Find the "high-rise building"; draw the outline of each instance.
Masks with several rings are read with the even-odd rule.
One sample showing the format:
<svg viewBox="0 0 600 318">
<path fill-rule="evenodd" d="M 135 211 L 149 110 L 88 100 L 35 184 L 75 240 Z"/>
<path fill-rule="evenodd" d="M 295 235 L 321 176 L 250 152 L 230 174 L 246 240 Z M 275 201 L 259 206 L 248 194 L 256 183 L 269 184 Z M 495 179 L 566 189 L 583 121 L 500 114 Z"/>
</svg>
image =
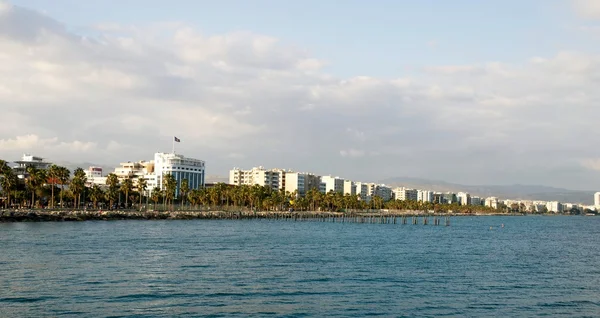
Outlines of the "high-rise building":
<svg viewBox="0 0 600 318">
<path fill-rule="evenodd" d="M 344 191 L 343 189 L 344 195 L 348 194 L 353 196 L 357 194 L 357 185 L 352 181 L 348 180 L 344 180 Z"/>
<path fill-rule="evenodd" d="M 432 191 L 426 190 L 418 190 L 417 195 L 417 201 L 424 202 L 433 202 L 434 200 L 434 194 Z"/>
<path fill-rule="evenodd" d="M 154 173 L 156 177 L 156 181 L 157 185 L 160 189 L 164 189 L 164 175 L 169 174 L 173 175 L 176 181 L 176 195 L 179 195 L 180 188 L 182 180 L 188 180 L 189 189 L 197 189 L 204 186 L 205 182 L 205 162 L 202 160 L 190 158 L 179 154 L 171 153 L 155 153 L 154 160 Z"/>
<path fill-rule="evenodd" d="M 469 193 L 463 192 L 459 192 L 457 195 L 457 199 L 459 204 L 462 205 L 470 205 L 471 203 L 471 197 Z"/>
<path fill-rule="evenodd" d="M 321 181 L 325 186 L 325 193 L 331 192 L 331 191 L 335 192 L 344 193 L 344 179 L 338 177 L 328 176 L 323 176 L 321 177 Z"/>
<path fill-rule="evenodd" d="M 418 191 L 415 189 L 411 189 L 403 187 L 398 187 L 393 190 L 393 193 L 396 200 L 404 201 L 407 200 L 417 201 L 418 199 Z"/>
<path fill-rule="evenodd" d="M 15 173 L 19 179 L 23 179 L 28 177 L 27 168 L 32 167 L 39 169 L 45 170 L 49 168 L 52 164 L 52 163 L 45 161 L 44 158 L 27 154 L 23 154 L 21 160 L 13 161 L 17 165 L 13 167 L 14 174 Z"/>
<path fill-rule="evenodd" d="M 594 204 L 596 207 L 600 207 L 600 192 L 596 192 L 594 195 Z"/>
</svg>

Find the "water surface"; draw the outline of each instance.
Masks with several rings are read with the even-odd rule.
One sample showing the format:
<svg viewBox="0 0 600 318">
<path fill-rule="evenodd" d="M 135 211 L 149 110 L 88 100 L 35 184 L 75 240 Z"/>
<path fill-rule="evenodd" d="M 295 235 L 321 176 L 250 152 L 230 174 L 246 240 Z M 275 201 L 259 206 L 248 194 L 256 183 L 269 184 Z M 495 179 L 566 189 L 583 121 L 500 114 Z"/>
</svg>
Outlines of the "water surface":
<svg viewBox="0 0 600 318">
<path fill-rule="evenodd" d="M 428 225 L 358 224 L 258 220 L 224 221 L 195 220 L 185 221 L 112 221 L 25 223 L 0 223 L 0 317 L 88 316 L 93 317 L 253 316 L 318 317 L 328 316 L 351 317 L 375 316 L 597 316 L 600 311 L 600 217 L 532 217 L 454 217 L 450 227 Z"/>
</svg>

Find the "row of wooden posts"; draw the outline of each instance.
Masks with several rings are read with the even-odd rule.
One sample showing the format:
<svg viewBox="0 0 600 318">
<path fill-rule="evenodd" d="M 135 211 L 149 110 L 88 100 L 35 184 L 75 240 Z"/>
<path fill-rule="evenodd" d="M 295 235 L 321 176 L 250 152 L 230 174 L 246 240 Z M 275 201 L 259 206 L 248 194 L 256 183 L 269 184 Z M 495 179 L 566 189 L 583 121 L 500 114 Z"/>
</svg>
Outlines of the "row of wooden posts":
<svg viewBox="0 0 600 318">
<path fill-rule="evenodd" d="M 404 225 L 409 224 L 416 225 L 420 224 L 425 225 L 446 226 L 450 226 L 450 216 L 425 216 L 387 215 L 358 215 L 315 213 L 271 213 L 230 213 L 230 219 L 261 219 L 276 220 L 299 221 L 327 222 L 338 223 L 354 223 L 377 224 L 400 224 Z"/>
</svg>

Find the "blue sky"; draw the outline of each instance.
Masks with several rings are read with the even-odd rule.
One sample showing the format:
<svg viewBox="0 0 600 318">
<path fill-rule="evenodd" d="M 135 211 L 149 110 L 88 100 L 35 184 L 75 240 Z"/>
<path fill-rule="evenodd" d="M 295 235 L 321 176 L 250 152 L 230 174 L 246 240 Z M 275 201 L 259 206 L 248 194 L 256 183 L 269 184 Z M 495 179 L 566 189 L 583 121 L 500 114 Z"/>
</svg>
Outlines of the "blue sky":
<svg viewBox="0 0 600 318">
<path fill-rule="evenodd" d="M 259 165 L 341 176 L 356 181 L 376 181 L 392 177 L 417 177 L 469 184 L 539 184 L 578 189 L 600 189 L 600 150 L 591 141 L 600 139 L 597 121 L 600 115 L 600 0 L 457 1 L 274 1 L 192 1 L 124 0 L 120 1 L 44 0 L 0 0 L 0 104 L 4 121 L 0 129 L 0 155 L 11 161 L 27 151 L 54 161 L 87 162 L 109 166 L 125 161 L 150 160 L 154 151 L 170 151 L 172 136 L 181 137 L 180 152 L 207 161 L 207 174 L 225 176 L 232 167 L 250 168 Z"/>
</svg>

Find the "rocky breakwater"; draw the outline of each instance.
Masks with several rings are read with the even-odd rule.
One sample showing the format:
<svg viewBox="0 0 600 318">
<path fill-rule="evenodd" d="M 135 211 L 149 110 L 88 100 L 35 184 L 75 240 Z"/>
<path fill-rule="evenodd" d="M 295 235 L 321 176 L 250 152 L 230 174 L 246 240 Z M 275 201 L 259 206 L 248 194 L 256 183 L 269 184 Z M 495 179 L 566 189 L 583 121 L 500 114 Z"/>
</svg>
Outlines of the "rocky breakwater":
<svg viewBox="0 0 600 318">
<path fill-rule="evenodd" d="M 177 211 L 173 212 L 143 211 L 73 211 L 37 210 L 5 210 L 0 212 L 0 222 L 23 222 L 58 221 L 76 221 L 99 220 L 151 220 L 174 219 L 219 219 L 230 218 L 231 213 L 227 212 L 217 212 Z"/>
</svg>

